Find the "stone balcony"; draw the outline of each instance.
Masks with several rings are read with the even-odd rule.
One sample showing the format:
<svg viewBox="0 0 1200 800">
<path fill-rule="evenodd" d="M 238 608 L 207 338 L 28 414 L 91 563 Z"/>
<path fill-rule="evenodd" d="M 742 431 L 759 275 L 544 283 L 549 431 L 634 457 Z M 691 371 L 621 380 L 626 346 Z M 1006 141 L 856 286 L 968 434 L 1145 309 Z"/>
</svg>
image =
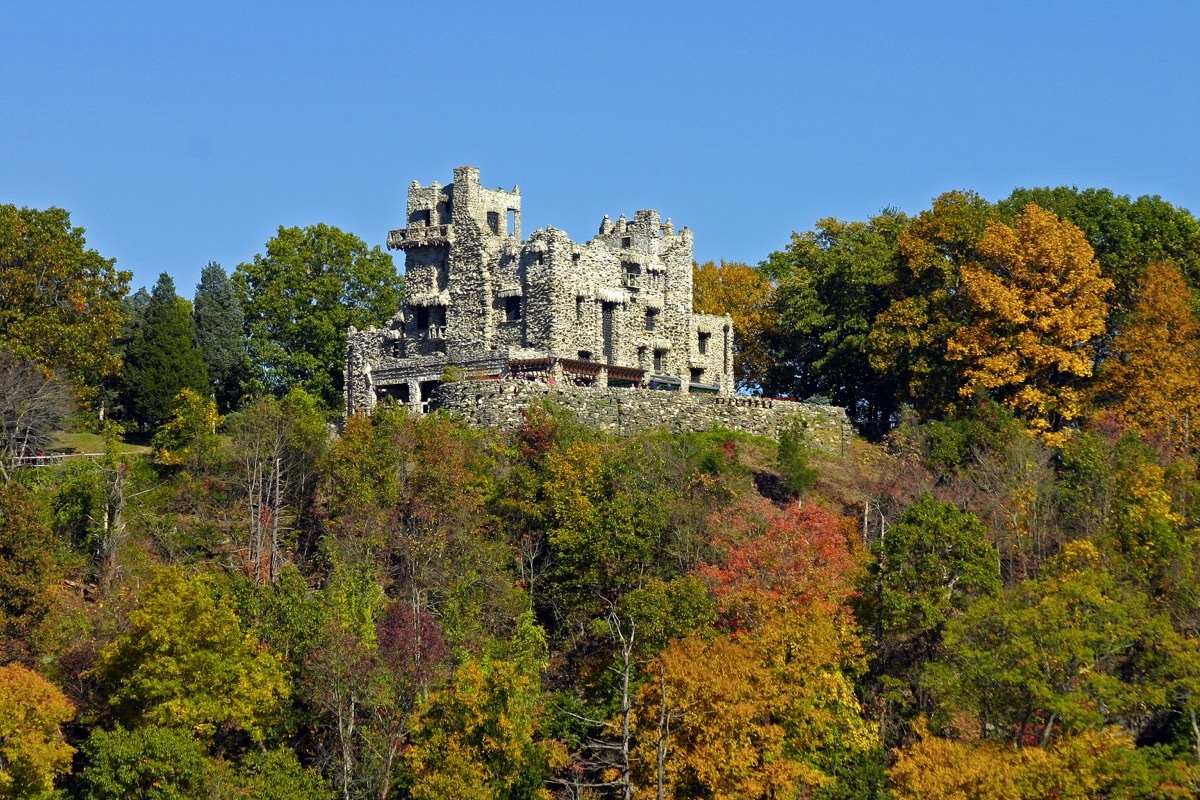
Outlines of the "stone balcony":
<svg viewBox="0 0 1200 800">
<path fill-rule="evenodd" d="M 448 224 L 440 225 L 416 226 L 388 231 L 387 244 L 388 249 L 404 249 L 427 246 L 448 245 L 453 239 L 453 226 Z"/>
</svg>

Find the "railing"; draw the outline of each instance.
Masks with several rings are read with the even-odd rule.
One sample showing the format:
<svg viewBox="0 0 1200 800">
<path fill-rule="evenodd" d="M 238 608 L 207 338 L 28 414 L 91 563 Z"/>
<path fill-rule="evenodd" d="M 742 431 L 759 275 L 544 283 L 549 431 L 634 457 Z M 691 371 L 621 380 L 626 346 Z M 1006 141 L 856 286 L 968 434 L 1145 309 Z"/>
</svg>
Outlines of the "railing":
<svg viewBox="0 0 1200 800">
<path fill-rule="evenodd" d="M 412 247 L 447 243 L 451 235 L 451 226 L 447 224 L 440 225 L 416 226 L 389 231 L 387 245 L 389 249 L 401 249 Z"/>
<path fill-rule="evenodd" d="M 55 466 L 71 460 L 95 459 L 104 457 L 105 453 L 45 453 L 25 456 L 15 456 L 10 459 L 10 464 L 15 468 L 21 468 Z"/>
</svg>

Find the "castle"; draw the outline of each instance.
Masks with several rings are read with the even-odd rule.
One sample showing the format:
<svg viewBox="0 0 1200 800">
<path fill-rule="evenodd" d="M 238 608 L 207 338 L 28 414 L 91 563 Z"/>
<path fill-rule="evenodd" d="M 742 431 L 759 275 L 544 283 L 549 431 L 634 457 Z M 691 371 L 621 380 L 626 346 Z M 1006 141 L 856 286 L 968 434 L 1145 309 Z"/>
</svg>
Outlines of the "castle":
<svg viewBox="0 0 1200 800">
<path fill-rule="evenodd" d="M 585 421 L 618 434 L 661 425 L 677 429 L 705 429 L 717 424 L 772 436 L 797 414 L 821 427 L 831 419 L 823 408 L 734 396 L 732 319 L 692 312 L 693 235 L 651 210 L 637 210 L 633 220 L 604 218 L 594 239 L 577 245 L 563 231 L 548 227 L 521 241 L 521 191 L 483 188 L 475 167 L 458 167 L 449 186 L 410 184 L 405 227 L 389 231 L 387 247 L 405 252 L 406 298 L 399 313 L 382 329 L 349 330 L 344 387 L 347 413 L 367 412 L 388 397 L 418 413 L 440 408 L 459 413 L 477 424 L 516 424 L 523 406 L 547 396 L 571 408 Z M 845 439 L 845 413 L 831 408 L 838 436 Z"/>
</svg>

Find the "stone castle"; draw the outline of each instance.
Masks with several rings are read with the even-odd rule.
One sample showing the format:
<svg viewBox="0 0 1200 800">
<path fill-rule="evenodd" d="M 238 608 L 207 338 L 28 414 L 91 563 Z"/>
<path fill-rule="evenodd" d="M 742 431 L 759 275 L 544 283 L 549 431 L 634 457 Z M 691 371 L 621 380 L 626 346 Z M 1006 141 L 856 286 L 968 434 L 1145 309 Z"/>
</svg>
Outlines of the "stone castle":
<svg viewBox="0 0 1200 800">
<path fill-rule="evenodd" d="M 808 427 L 836 427 L 839 438 L 845 439 L 845 414 L 840 410 L 734 396 L 732 319 L 692 312 L 693 235 L 686 227 L 679 231 L 652 210 L 637 210 L 633 220 L 603 218 L 596 237 L 580 245 L 550 226 L 521 241 L 521 191 L 483 188 L 475 167 L 459 167 L 450 186 L 410 184 L 405 227 L 389 232 L 388 247 L 406 253 L 406 298 L 399 313 L 383 328 L 349 332 L 345 369 L 346 413 L 369 412 L 377 403 L 389 398 L 419 413 L 438 408 L 460 413 L 477 424 L 516 424 L 521 407 L 541 397 L 556 399 L 589 423 L 620 434 L 663 424 L 674 429 L 705 429 L 717 424 L 772 436 L 792 417 L 800 416 Z"/>
</svg>

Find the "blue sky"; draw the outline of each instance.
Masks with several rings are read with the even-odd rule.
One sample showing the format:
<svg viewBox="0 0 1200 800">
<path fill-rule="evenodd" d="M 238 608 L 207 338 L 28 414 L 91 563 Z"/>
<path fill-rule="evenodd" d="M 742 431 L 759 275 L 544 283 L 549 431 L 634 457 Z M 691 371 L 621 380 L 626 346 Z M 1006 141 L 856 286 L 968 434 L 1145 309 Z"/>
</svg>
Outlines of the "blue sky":
<svg viewBox="0 0 1200 800">
<path fill-rule="evenodd" d="M 696 258 L 758 262 L 823 216 L 862 219 L 888 205 L 916 213 L 941 191 L 970 188 L 995 201 L 1017 186 L 1077 184 L 1134 195 L 1153 194 L 1200 214 L 1200 2 L 563 3 L 202 3 L 4 3 L 0 40 L 0 76 L 5 86 L 0 124 L 0 203 L 68 209 L 92 246 L 134 273 L 133 287 L 150 284 L 165 270 L 188 297 L 209 259 L 232 268 L 253 258 L 278 227 L 326 222 L 382 246 L 388 229 L 401 226 L 408 182 L 448 182 L 455 165 L 477 165 L 485 185 L 522 188 L 524 232 L 553 224 L 581 242 L 593 236 L 601 217 L 652 207 L 696 232 Z"/>
</svg>

